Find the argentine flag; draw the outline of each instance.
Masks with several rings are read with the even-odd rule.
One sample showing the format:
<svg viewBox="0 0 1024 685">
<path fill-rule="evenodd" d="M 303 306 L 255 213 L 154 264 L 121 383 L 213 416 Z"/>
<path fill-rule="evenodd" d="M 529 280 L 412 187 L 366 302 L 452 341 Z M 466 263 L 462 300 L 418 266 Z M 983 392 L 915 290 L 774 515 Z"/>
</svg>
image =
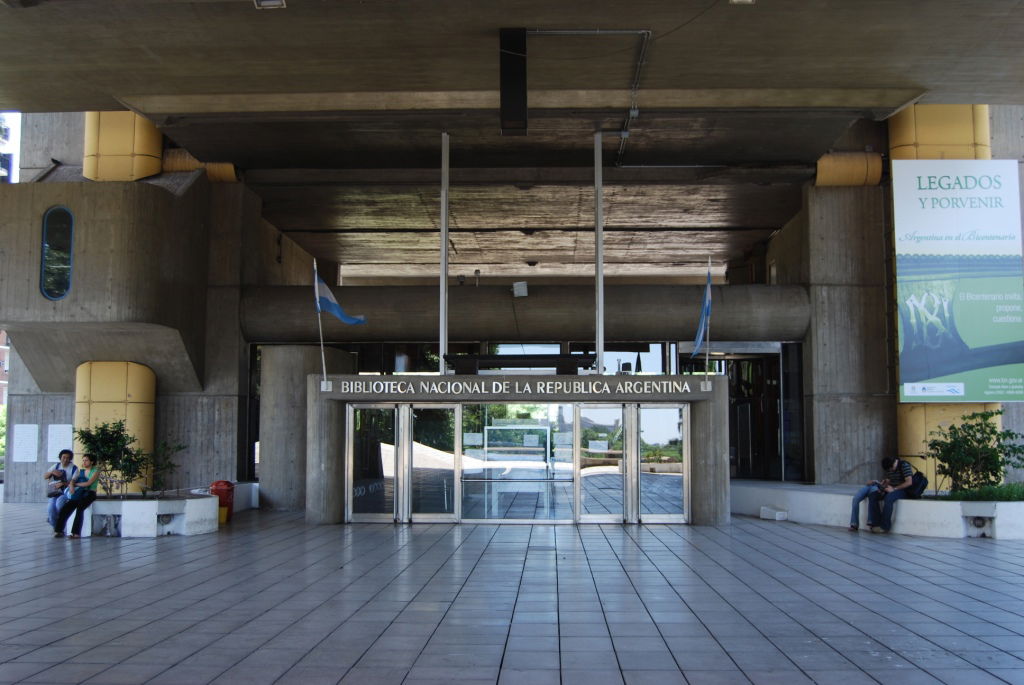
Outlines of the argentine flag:
<svg viewBox="0 0 1024 685">
<path fill-rule="evenodd" d="M 329 288 L 319 275 L 315 271 L 315 301 L 318 314 L 322 312 L 330 313 L 344 323 L 352 325 L 365 324 L 366 322 L 365 317 L 361 315 L 355 316 L 347 315 L 340 306 Z"/>
<path fill-rule="evenodd" d="M 711 276 L 709 267 L 707 274 L 706 286 L 705 288 L 701 313 L 697 333 L 695 339 L 695 346 L 690 358 L 695 357 L 699 352 L 704 342 L 710 319 L 712 306 L 711 297 Z"/>
</svg>

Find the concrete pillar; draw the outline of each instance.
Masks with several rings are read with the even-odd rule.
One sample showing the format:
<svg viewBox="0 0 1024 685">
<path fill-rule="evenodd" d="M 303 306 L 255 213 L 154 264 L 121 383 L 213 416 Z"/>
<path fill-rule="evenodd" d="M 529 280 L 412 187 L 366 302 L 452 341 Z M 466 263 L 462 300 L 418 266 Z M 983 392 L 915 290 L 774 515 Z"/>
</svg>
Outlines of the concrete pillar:
<svg viewBox="0 0 1024 685">
<path fill-rule="evenodd" d="M 302 510 L 306 505 L 306 466 L 307 375 L 321 373 L 322 367 L 319 346 L 264 346 L 261 350 L 260 437 L 260 463 L 259 470 L 261 507 L 282 510 Z M 354 370 L 351 354 L 328 348 L 325 352 L 328 373 L 349 373 Z M 340 480 L 336 487 L 342 488 Z"/>
<path fill-rule="evenodd" d="M 805 195 L 808 288 L 813 320 L 804 345 L 804 400 L 809 454 L 816 484 L 863 482 L 877 475 L 879 460 L 896 449 L 896 402 L 891 355 L 893 334 L 889 326 L 887 278 L 889 257 L 884 189 L 877 187 L 811 187 Z"/>
<path fill-rule="evenodd" d="M 344 522 L 345 494 L 344 490 L 345 472 L 345 422 L 346 404 L 340 401 L 320 399 L 319 379 L 310 375 L 307 379 L 307 420 L 305 426 L 307 434 L 305 521 L 311 524 L 335 524 Z"/>
<path fill-rule="evenodd" d="M 713 400 L 691 403 L 690 424 L 691 435 L 690 504 L 690 522 L 694 525 L 724 526 L 730 522 L 731 503 L 730 499 L 728 381 L 725 377 L 717 376 L 713 378 Z"/>
</svg>

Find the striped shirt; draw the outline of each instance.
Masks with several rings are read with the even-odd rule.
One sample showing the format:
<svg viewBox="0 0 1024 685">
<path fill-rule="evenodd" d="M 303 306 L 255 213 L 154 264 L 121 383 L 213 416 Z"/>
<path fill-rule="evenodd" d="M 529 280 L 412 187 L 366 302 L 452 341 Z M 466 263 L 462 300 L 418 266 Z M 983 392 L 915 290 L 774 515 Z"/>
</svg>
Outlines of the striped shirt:
<svg viewBox="0 0 1024 685">
<path fill-rule="evenodd" d="M 894 469 L 886 472 L 886 478 L 890 486 L 897 489 L 907 478 L 911 478 L 913 474 L 913 470 L 910 464 L 903 460 L 898 459 L 894 465 Z"/>
</svg>

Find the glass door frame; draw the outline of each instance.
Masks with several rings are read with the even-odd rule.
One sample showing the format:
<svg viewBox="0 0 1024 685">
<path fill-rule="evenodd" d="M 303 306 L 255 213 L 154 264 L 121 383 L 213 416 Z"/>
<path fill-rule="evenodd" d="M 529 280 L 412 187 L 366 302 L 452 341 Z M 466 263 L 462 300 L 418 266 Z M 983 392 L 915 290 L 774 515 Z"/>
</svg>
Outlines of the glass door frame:
<svg viewBox="0 0 1024 685">
<path fill-rule="evenodd" d="M 402 454 L 405 450 L 399 448 L 405 441 L 405 435 L 401 410 L 404 405 L 393 403 L 349 403 L 346 408 L 345 463 L 345 501 L 344 522 L 349 523 L 372 522 L 394 522 L 398 520 L 400 505 L 405 496 L 403 491 L 407 489 L 400 475 L 404 470 Z M 382 513 L 353 513 L 353 503 L 355 440 L 355 412 L 361 409 L 389 409 L 393 411 L 395 424 L 394 455 L 395 460 L 394 469 L 393 511 L 390 515 Z"/>
<path fill-rule="evenodd" d="M 404 424 L 408 438 L 403 443 L 404 460 L 402 495 L 403 505 L 400 512 L 407 514 L 397 520 L 415 522 L 458 522 L 461 518 L 461 503 L 462 487 L 461 482 L 462 460 L 462 405 L 457 403 L 414 403 L 399 405 L 400 425 L 402 420 L 401 415 L 405 413 Z M 454 411 L 455 418 L 454 431 L 454 463 L 453 510 L 452 514 L 442 513 L 416 513 L 412 511 L 412 490 L 414 429 L 413 422 L 413 413 L 414 409 L 449 409 Z"/>
<path fill-rule="evenodd" d="M 690 519 L 691 487 L 691 443 L 692 433 L 690 421 L 690 403 L 641 403 L 632 405 L 634 417 L 633 428 L 633 441 L 636 452 L 635 466 L 636 470 L 637 523 L 687 523 Z M 644 514 L 640 511 L 641 485 L 640 472 L 641 440 L 640 411 L 645 408 L 658 409 L 678 409 L 682 411 L 683 425 L 681 438 L 682 464 L 682 492 L 683 514 Z"/>
</svg>

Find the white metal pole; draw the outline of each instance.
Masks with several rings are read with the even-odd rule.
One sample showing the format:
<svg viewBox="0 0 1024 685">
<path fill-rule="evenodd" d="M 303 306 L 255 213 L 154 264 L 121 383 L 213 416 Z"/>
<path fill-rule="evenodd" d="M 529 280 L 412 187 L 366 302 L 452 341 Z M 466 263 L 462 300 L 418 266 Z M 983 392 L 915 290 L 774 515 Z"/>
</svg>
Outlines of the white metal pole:
<svg viewBox="0 0 1024 685">
<path fill-rule="evenodd" d="M 314 280 L 315 292 L 317 296 L 317 309 L 321 356 L 323 376 L 322 381 L 322 387 L 327 381 L 323 336 L 322 327 L 321 312 L 319 304 L 319 279 L 316 260 L 315 257 L 313 261 L 314 271 Z"/>
<path fill-rule="evenodd" d="M 706 352 L 705 357 L 705 372 L 706 380 L 709 373 L 710 338 L 711 315 L 709 314 L 706 324 L 706 331 L 705 348 Z M 711 260 L 709 255 L 707 269 L 709 275 L 710 273 Z"/>
<path fill-rule="evenodd" d="M 442 375 L 446 373 L 446 364 L 445 357 L 448 351 L 448 242 L 448 227 L 449 211 L 448 206 L 449 184 L 449 136 L 447 132 L 442 132 L 442 164 L 440 222 L 440 246 L 439 321 L 439 371 Z"/>
<path fill-rule="evenodd" d="M 594 135 L 594 181 L 595 203 L 595 254 L 596 338 L 595 342 L 597 373 L 604 374 L 604 296 L 603 279 L 604 275 L 603 264 L 603 170 L 602 147 L 602 133 L 598 130 Z"/>
</svg>

